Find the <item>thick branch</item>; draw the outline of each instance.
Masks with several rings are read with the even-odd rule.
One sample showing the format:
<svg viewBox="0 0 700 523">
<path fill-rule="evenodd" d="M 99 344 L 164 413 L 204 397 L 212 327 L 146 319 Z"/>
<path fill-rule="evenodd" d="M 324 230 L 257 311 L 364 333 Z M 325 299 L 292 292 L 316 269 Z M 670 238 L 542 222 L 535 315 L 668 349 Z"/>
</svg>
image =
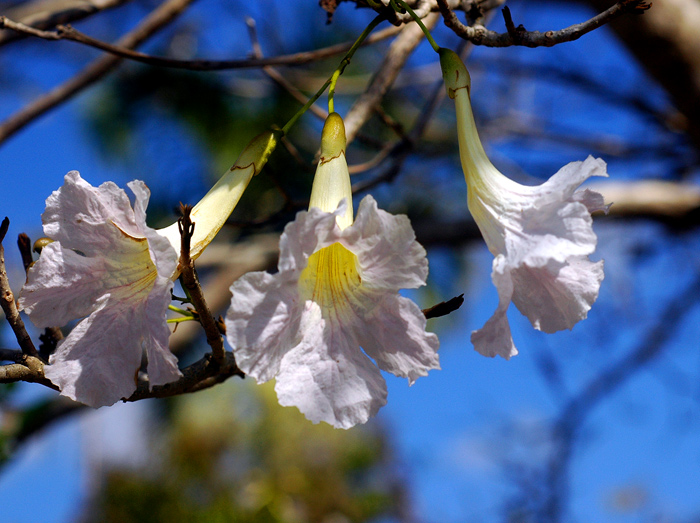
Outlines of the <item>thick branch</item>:
<svg viewBox="0 0 700 523">
<path fill-rule="evenodd" d="M 137 389 L 129 398 L 125 398 L 123 402 L 133 402 L 148 398 L 158 398 L 169 397 L 194 392 L 208 388 L 222 382 L 235 375 L 245 378 L 244 374 L 238 367 L 232 353 L 226 352 L 220 363 L 215 363 L 209 354 L 183 370 L 183 377 L 176 381 L 151 388 L 147 382 L 140 382 Z"/>
<path fill-rule="evenodd" d="M 8 383 L 20 381 L 35 383 L 39 383 L 55 390 L 59 388 L 52 383 L 44 376 L 44 364 L 39 358 L 32 356 L 24 355 L 18 363 L 0 366 L 0 383 Z"/>
<path fill-rule="evenodd" d="M 700 30 L 700 3 L 696 0 L 654 0 L 652 9 L 643 17 L 631 19 L 621 18 L 610 24 L 612 28 L 646 69 L 669 93 L 675 106 L 685 117 L 685 122 L 679 122 L 685 125 L 696 148 L 700 148 Z M 610 0 L 587 0 L 597 9 L 602 9 L 610 5 Z"/>
<path fill-rule="evenodd" d="M 0 144 L 35 119 L 51 109 L 66 101 L 79 92 L 97 81 L 112 70 L 121 62 L 121 58 L 114 56 L 103 56 L 92 63 L 74 77 L 12 115 L 0 125 Z M 127 48 L 134 48 L 167 24 L 188 7 L 193 0 L 167 0 L 147 16 L 134 30 L 118 40 L 117 46 Z"/>
<path fill-rule="evenodd" d="M 447 0 L 437 0 L 438 6 L 447 26 L 459 36 L 477 45 L 482 45 L 490 47 L 507 47 L 516 45 L 530 47 L 550 47 L 561 43 L 573 41 L 605 24 L 627 13 L 642 13 L 652 6 L 641 0 L 622 0 L 606 10 L 585 22 L 573 25 L 560 30 L 543 32 L 535 31 L 528 31 L 521 25 L 516 27 L 512 19 L 509 8 L 505 7 L 503 13 L 507 29 L 507 33 L 497 33 L 480 25 L 468 26 L 461 23 L 455 14 L 449 7 Z"/>
</svg>

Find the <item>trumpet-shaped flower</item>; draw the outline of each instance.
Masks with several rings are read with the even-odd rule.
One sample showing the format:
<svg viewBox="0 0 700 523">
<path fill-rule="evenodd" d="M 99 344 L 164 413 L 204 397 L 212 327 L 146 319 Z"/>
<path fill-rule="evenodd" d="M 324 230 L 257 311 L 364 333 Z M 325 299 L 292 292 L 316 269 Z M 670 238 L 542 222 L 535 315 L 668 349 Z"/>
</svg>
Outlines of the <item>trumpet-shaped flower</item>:
<svg viewBox="0 0 700 523">
<path fill-rule="evenodd" d="M 595 251 L 597 238 L 592 229 L 591 213 L 597 210 L 608 211 L 601 195 L 593 191 L 578 189 L 579 185 L 591 176 L 607 176 L 605 161 L 592 158 L 566 165 L 542 185 L 532 187 L 520 185 L 501 174 L 490 162 L 478 137 L 470 102 L 470 79 L 465 66 L 454 52 L 443 48 L 440 53 L 442 69 L 448 95 L 455 100 L 460 156 L 468 188 L 468 206 L 493 256 L 492 279 L 498 290 L 499 304 L 494 314 L 481 329 L 473 332 L 471 338 L 477 351 L 486 356 L 500 355 L 507 359 L 516 354 L 506 313 L 511 300 L 536 329 L 549 333 L 572 328 L 579 320 L 584 319 L 597 297 L 603 276 L 603 261 L 591 262 L 587 257 Z"/>
<path fill-rule="evenodd" d="M 286 406 L 296 406 L 314 423 L 324 421 L 336 427 L 347 428 L 366 421 L 386 403 L 386 384 L 379 370 L 367 357 L 371 357 L 380 368 L 413 382 L 439 366 L 437 336 L 425 331 L 426 319 L 416 304 L 396 292 L 401 288 L 415 288 L 425 284 L 428 268 L 425 250 L 418 243 L 406 216 L 394 216 L 379 209 L 371 196 L 364 197 L 353 222 L 350 181 L 345 156 L 345 134 L 342 119 L 334 113 L 329 116 L 324 127 L 320 161 L 314 181 L 309 212 L 300 212 L 294 221 L 286 226 L 280 241 L 279 272 L 273 275 L 261 272 L 247 274 L 231 285 L 232 303 L 226 317 L 227 335 L 241 369 L 261 383 L 275 378 L 279 402 Z"/>
<path fill-rule="evenodd" d="M 62 394 L 93 407 L 109 405 L 132 394 L 136 388 L 136 378 L 145 351 L 150 386 L 165 384 L 181 377 L 176 358 L 168 349 L 169 328 L 166 323 L 166 311 L 171 299 L 173 280 L 178 276 L 179 236 L 172 234 L 173 227 L 158 232 L 146 225 L 146 208 L 150 194 L 144 182 L 134 181 L 127 184 L 135 196 L 133 209 L 126 193 L 110 181 L 95 188 L 80 177 L 76 170 L 65 175 L 64 185 L 47 199 L 45 212 L 42 216 L 45 234 L 54 241 L 43 248 L 40 258 L 29 271 L 27 281 L 20 293 L 19 304 L 37 327 L 62 326 L 75 319 L 81 319 L 66 338 L 60 341 L 45 370 L 46 377 L 59 387 Z M 194 209 L 191 215 L 195 225 L 191 256 L 198 256 L 219 230 L 237 202 L 251 177 L 262 167 L 276 141 L 273 134 L 257 137 L 244 151 L 234 165 Z"/>
</svg>

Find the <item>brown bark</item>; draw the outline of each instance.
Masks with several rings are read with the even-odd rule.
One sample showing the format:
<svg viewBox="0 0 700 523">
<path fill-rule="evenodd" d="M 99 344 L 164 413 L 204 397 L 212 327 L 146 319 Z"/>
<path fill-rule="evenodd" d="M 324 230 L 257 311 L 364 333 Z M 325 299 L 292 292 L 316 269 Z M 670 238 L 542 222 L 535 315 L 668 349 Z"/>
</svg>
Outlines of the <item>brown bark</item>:
<svg viewBox="0 0 700 523">
<path fill-rule="evenodd" d="M 629 15 L 612 21 L 610 25 L 644 67 L 668 92 L 675 106 L 683 117 L 679 123 L 689 135 L 696 147 L 700 148 L 700 29 L 700 0 L 653 0 L 652 8 L 640 15 Z M 588 0 L 595 10 L 605 9 L 614 3 L 610 0 Z"/>
</svg>

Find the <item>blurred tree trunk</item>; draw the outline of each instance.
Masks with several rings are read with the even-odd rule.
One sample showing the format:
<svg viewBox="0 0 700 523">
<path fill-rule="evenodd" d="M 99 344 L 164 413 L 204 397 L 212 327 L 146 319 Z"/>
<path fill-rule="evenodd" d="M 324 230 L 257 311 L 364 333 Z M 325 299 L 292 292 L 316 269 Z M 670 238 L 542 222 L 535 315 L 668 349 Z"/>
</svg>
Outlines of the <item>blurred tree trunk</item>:
<svg viewBox="0 0 700 523">
<path fill-rule="evenodd" d="M 680 125 L 689 135 L 696 147 L 700 148 L 700 0 L 652 0 L 652 8 L 640 15 L 621 17 L 611 23 L 612 28 L 646 69 L 669 93 L 674 104 L 684 118 Z M 587 0 L 596 10 L 601 11 L 614 4 L 614 0 Z"/>
</svg>

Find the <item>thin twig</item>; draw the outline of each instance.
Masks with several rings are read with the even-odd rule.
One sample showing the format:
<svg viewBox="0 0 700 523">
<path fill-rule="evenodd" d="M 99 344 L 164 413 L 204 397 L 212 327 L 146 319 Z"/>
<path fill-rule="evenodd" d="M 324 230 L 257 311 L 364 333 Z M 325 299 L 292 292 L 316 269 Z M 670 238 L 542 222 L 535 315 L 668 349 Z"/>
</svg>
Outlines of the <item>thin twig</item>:
<svg viewBox="0 0 700 523">
<path fill-rule="evenodd" d="M 195 226 L 190 217 L 192 207 L 188 205 L 181 205 L 182 216 L 178 221 L 181 238 L 181 252 L 179 266 L 183 287 L 187 290 L 193 305 L 198 314 L 199 320 L 205 332 L 207 341 L 212 349 L 212 360 L 215 365 L 220 365 L 225 361 L 226 355 L 221 334 L 219 328 L 206 303 L 194 266 L 194 262 L 190 256 L 190 243 Z"/>
<path fill-rule="evenodd" d="M 119 43 L 115 45 L 93 38 L 77 30 L 69 25 L 59 25 L 55 31 L 44 31 L 35 29 L 1 16 L 0 21 L 0 28 L 7 28 L 23 34 L 51 41 L 68 40 L 102 50 L 115 56 L 155 66 L 198 71 L 215 71 L 246 68 L 257 68 L 273 65 L 301 65 L 346 52 L 352 47 L 353 42 L 342 43 L 315 50 L 267 58 L 224 60 L 183 60 L 154 56 L 133 50 L 128 46 Z M 363 45 L 371 44 L 389 37 L 399 32 L 402 28 L 392 27 L 381 31 L 367 38 Z"/>
<path fill-rule="evenodd" d="M 22 260 L 25 273 L 29 268 L 32 263 L 33 263 L 33 259 L 31 241 L 28 235 L 24 233 L 19 233 L 17 242 L 18 246 Z"/>
<path fill-rule="evenodd" d="M 32 0 L 19 3 L 14 7 L 5 10 L 5 15 L 24 24 L 34 28 L 43 29 L 83 19 L 108 9 L 115 8 L 132 0 Z M 24 37 L 23 34 L 12 31 L 0 31 L 0 46 Z"/>
<path fill-rule="evenodd" d="M 440 317 L 447 315 L 459 309 L 464 302 L 464 294 L 460 294 L 460 295 L 439 303 L 431 307 L 422 310 L 423 315 L 428 319 Z"/>
<path fill-rule="evenodd" d="M 117 66 L 122 59 L 116 56 L 103 56 L 93 62 L 68 81 L 54 88 L 50 92 L 21 109 L 5 120 L 0 126 L 0 144 L 38 117 L 69 99 L 79 92 L 96 82 Z M 125 48 L 132 48 L 137 46 L 167 24 L 188 7 L 193 0 L 166 0 L 146 17 L 135 29 L 128 33 L 117 42 L 118 46 Z"/>
<path fill-rule="evenodd" d="M 384 172 L 374 178 L 353 184 L 352 188 L 353 194 L 366 191 L 382 183 L 392 181 L 398 174 L 413 148 L 414 144 L 418 142 L 425 131 L 432 117 L 446 93 L 442 80 L 437 80 L 429 97 L 410 132 L 395 144 L 390 154 L 394 161 Z M 473 48 L 469 42 L 463 41 L 457 49 L 459 55 L 464 61 Z M 420 240 L 422 244 L 426 240 Z"/>
<path fill-rule="evenodd" d="M 20 346 L 24 354 L 37 357 L 38 353 L 28 333 L 20 316 L 9 281 L 5 267 L 4 248 L 2 244 L 9 227 L 9 220 L 6 216 L 0 226 L 0 304 Z"/>
<path fill-rule="evenodd" d="M 516 27 L 512 19 L 509 9 L 505 6 L 503 13 L 507 29 L 507 33 L 497 33 L 480 25 L 468 26 L 461 23 L 453 11 L 449 8 L 447 0 L 437 0 L 438 6 L 443 17 L 445 25 L 461 37 L 477 45 L 492 47 L 524 46 L 529 47 L 550 47 L 561 43 L 573 41 L 627 13 L 642 13 L 650 8 L 651 4 L 641 0 L 622 0 L 603 12 L 582 23 L 576 24 L 560 30 L 543 32 L 535 31 L 528 31 L 521 26 Z"/>
<path fill-rule="evenodd" d="M 261 68 L 269 77 L 296 100 L 303 105 L 307 103 L 308 97 L 290 82 L 275 68 L 270 65 L 265 65 Z M 246 23 L 253 52 L 253 60 L 258 61 L 265 61 L 265 59 L 258 38 L 255 20 L 250 17 L 246 17 Z M 328 116 L 328 112 L 321 108 L 315 105 L 311 105 L 308 110 L 324 122 Z M 352 42 L 346 44 L 348 49 L 352 46 Z M 396 28 L 391 28 L 396 32 Z"/>
</svg>

